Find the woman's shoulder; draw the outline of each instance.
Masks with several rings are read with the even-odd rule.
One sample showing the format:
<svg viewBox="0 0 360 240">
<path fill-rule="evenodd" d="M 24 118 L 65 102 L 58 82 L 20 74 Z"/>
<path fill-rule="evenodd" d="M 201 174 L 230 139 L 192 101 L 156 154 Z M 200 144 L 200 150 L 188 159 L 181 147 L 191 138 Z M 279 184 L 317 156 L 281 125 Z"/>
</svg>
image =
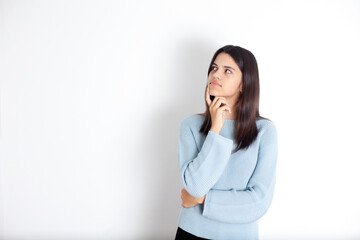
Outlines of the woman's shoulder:
<svg viewBox="0 0 360 240">
<path fill-rule="evenodd" d="M 265 117 L 259 116 L 257 118 L 256 116 L 256 121 L 260 123 L 266 124 L 270 124 L 275 125 L 275 123 L 270 119 Z"/>
<path fill-rule="evenodd" d="M 191 126 L 199 126 L 197 125 L 202 124 L 205 117 L 205 115 L 200 113 L 201 114 L 194 114 L 187 116 L 186 117 L 182 119 L 181 124 L 183 127 L 184 125 Z"/>
<path fill-rule="evenodd" d="M 192 114 L 187 116 L 182 120 L 187 120 L 187 119 L 191 120 L 196 119 L 204 119 L 205 115 L 204 113 L 198 113 L 196 114 Z"/>
<path fill-rule="evenodd" d="M 277 131 L 275 122 L 267 118 L 263 117 L 258 117 L 256 121 L 258 128 L 260 132 L 267 131 L 273 132 L 276 133 Z"/>
</svg>

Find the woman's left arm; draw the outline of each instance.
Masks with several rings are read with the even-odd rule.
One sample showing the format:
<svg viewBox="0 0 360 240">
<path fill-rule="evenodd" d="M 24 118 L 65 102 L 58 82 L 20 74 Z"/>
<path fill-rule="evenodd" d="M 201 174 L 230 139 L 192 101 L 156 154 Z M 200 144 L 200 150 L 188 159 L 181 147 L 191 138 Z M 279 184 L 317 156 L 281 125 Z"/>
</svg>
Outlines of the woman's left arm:
<svg viewBox="0 0 360 240">
<path fill-rule="evenodd" d="M 257 164 L 245 190 L 237 190 L 233 189 L 229 190 L 220 190 L 210 189 L 206 195 L 204 204 L 203 215 L 207 218 L 223 222 L 232 223 L 246 223 L 256 221 L 266 213 L 272 201 L 274 191 L 276 166 L 278 151 L 277 131 L 275 126 L 271 123 L 266 125 L 266 129 L 261 137 L 260 142 Z"/>
</svg>

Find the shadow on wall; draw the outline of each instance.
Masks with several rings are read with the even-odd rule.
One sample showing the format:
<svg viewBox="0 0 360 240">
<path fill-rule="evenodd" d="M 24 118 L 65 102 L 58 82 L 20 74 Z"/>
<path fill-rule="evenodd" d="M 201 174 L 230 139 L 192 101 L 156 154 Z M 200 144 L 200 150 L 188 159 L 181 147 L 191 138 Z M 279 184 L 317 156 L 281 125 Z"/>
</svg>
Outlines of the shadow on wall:
<svg viewBox="0 0 360 240">
<path fill-rule="evenodd" d="M 146 226 L 148 229 L 141 229 L 146 233 L 150 233 L 147 239 L 174 239 L 177 229 L 178 219 L 181 209 L 181 194 L 182 184 L 179 171 L 178 162 L 178 143 L 180 123 L 187 116 L 205 111 L 205 104 L 204 95 L 207 79 L 207 69 L 212 56 L 214 47 L 206 46 L 205 42 L 196 42 L 194 40 L 176 48 L 178 52 L 170 61 L 169 65 L 173 66 L 173 73 L 174 78 L 169 80 L 173 82 L 172 87 L 173 97 L 167 101 L 170 105 L 157 113 L 152 114 L 148 120 L 149 126 L 149 131 L 144 140 L 143 146 L 147 146 L 150 164 L 146 165 L 150 168 L 146 171 L 151 173 L 152 179 L 148 179 L 153 183 L 151 194 L 146 200 L 149 205 L 149 210 L 143 218 L 143 222 L 138 226 Z"/>
</svg>

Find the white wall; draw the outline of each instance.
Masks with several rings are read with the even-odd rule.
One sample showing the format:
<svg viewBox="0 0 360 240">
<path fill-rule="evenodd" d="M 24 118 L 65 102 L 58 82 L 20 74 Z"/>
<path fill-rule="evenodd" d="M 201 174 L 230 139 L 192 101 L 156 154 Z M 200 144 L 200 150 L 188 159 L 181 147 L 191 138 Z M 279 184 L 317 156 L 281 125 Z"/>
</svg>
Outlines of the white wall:
<svg viewBox="0 0 360 240">
<path fill-rule="evenodd" d="M 215 50 L 227 44 L 239 45 L 252 51 L 258 60 L 261 81 L 260 114 L 273 120 L 277 126 L 279 137 L 279 150 L 277 186 L 272 206 L 260 222 L 261 239 L 332 239 L 360 238 L 359 143 L 360 115 L 355 103 L 359 103 L 360 1 L 181 1 L 2 1 L 0 3 L 0 211 L 0 239 L 95 239 L 174 239 L 180 207 L 181 183 L 177 163 L 178 132 L 180 121 L 188 115 L 203 112 L 205 108 L 203 97 L 208 65 Z"/>
</svg>

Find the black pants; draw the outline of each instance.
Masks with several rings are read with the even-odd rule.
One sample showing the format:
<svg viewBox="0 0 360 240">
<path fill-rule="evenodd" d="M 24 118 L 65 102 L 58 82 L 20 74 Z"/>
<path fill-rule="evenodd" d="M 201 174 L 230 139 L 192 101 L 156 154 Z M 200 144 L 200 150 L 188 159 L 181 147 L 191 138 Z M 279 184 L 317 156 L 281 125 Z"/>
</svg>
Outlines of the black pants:
<svg viewBox="0 0 360 240">
<path fill-rule="evenodd" d="M 209 239 L 198 237 L 185 231 L 179 227 L 178 227 L 175 238 L 175 240 L 209 240 Z"/>
</svg>

